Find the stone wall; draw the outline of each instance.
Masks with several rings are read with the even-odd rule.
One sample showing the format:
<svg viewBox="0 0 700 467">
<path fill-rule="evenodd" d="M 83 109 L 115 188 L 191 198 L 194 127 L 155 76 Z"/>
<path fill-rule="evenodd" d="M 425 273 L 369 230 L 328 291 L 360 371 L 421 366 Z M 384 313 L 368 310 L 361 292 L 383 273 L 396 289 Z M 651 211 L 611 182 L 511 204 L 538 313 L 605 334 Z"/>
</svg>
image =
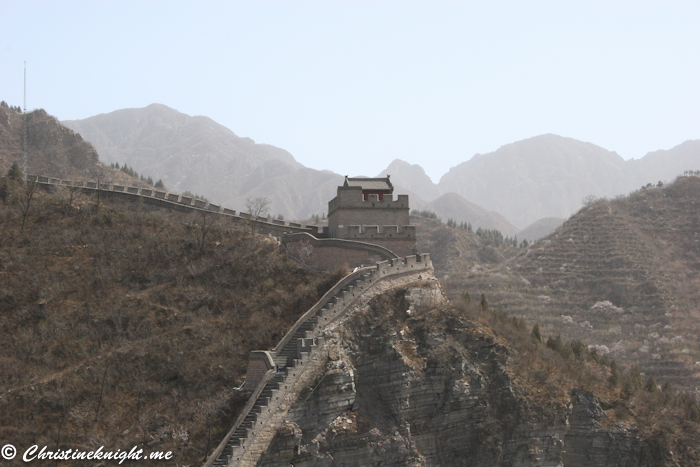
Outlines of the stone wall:
<svg viewBox="0 0 700 467">
<path fill-rule="evenodd" d="M 308 266 L 318 271 L 333 271 L 342 268 L 351 269 L 355 267 L 359 267 L 371 265 L 381 261 L 386 258 L 370 251 L 355 249 L 350 249 L 339 246 L 335 246 L 320 248 L 316 248 L 309 252 L 309 248 L 301 243 L 294 243 L 287 245 L 288 251 L 298 259 Z"/>
<path fill-rule="evenodd" d="M 99 184 L 100 194 L 106 198 L 115 197 L 135 201 L 142 199 L 144 203 L 156 205 L 170 209 L 186 212 L 208 212 L 224 216 L 228 218 L 242 229 L 247 229 L 255 233 L 280 237 L 286 233 L 307 233 L 318 236 L 323 235 L 323 231 L 314 226 L 306 226 L 296 223 L 273 220 L 269 221 L 265 218 L 251 219 L 247 213 L 240 212 L 214 204 L 173 193 L 141 187 L 127 187 L 115 184 Z M 28 175 L 28 178 L 36 180 L 39 184 L 47 188 L 66 189 L 76 189 L 88 193 L 97 193 L 98 181 L 82 181 L 62 180 L 44 176 Z"/>
<path fill-rule="evenodd" d="M 252 351 L 249 357 L 249 363 L 247 368 L 245 384 L 244 385 L 244 389 L 253 389 L 261 383 L 269 371 L 275 368 L 274 362 L 269 352 L 265 351 Z"/>
<path fill-rule="evenodd" d="M 276 364 L 276 371 L 269 371 L 254 390 L 255 400 L 249 400 L 244 413 L 240 414 L 230 432 L 206 462 L 204 466 L 255 466 L 276 435 L 279 428 L 286 422 L 289 409 L 324 371 L 328 353 L 328 344 L 321 335 L 345 319 L 379 293 L 393 287 L 433 277 L 429 254 L 389 260 L 372 267 L 360 269 L 342 279 L 309 310 L 303 315 L 270 353 Z M 258 353 L 251 353 L 255 361 L 250 364 L 256 376 L 260 369 Z"/>
<path fill-rule="evenodd" d="M 347 229 L 351 226 L 399 226 L 400 229 L 410 224 L 408 195 L 398 195 L 397 200 L 390 195 L 385 195 L 383 200 L 379 202 L 378 195 L 369 195 L 367 200 L 363 199 L 361 187 L 338 187 L 337 197 L 329 202 L 328 220 L 329 224 L 329 235 L 334 238 L 348 238 L 349 233 Z M 396 235 L 402 235 L 397 230 Z"/>
<path fill-rule="evenodd" d="M 314 269 L 331 271 L 343 267 L 353 268 L 362 265 L 368 265 L 394 257 L 415 254 L 415 226 L 399 224 L 395 225 L 382 225 L 349 225 L 343 228 L 345 239 L 382 246 L 387 252 L 340 243 L 314 244 L 314 253 L 310 255 L 307 248 L 300 245 L 294 245 L 291 249 L 292 255 Z M 141 200 L 145 203 L 183 212 L 197 212 L 206 215 L 210 213 L 226 217 L 239 230 L 246 230 L 256 234 L 273 236 L 279 238 L 290 235 L 304 233 L 320 239 L 329 237 L 329 229 L 278 220 L 262 218 L 252 219 L 248 213 L 238 212 L 231 209 L 185 196 L 155 189 L 111 184 L 99 184 L 100 197 L 109 198 L 120 198 L 133 201 Z M 398 217 L 386 216 L 385 221 L 408 223 L 408 197 L 400 194 L 397 201 L 386 195 L 384 201 L 379 202 L 376 195 L 370 195 L 371 200 L 363 201 L 360 190 L 359 194 L 360 202 L 352 201 L 351 206 L 368 208 L 375 201 L 385 214 L 399 209 L 405 211 L 405 220 L 403 214 Z M 77 189 L 87 193 L 96 193 L 98 189 L 98 181 L 76 181 L 64 180 L 43 176 L 29 175 L 47 188 L 64 189 Z M 351 188 L 353 192 L 358 190 Z"/>
<path fill-rule="evenodd" d="M 386 247 L 370 243 L 343 239 L 319 239 L 306 233 L 285 235 L 281 240 L 288 252 L 297 260 L 316 270 L 325 271 L 332 271 L 342 268 L 351 268 L 372 265 L 382 261 L 399 257 L 396 253 Z M 407 256 L 410 252 L 402 256 Z"/>
</svg>

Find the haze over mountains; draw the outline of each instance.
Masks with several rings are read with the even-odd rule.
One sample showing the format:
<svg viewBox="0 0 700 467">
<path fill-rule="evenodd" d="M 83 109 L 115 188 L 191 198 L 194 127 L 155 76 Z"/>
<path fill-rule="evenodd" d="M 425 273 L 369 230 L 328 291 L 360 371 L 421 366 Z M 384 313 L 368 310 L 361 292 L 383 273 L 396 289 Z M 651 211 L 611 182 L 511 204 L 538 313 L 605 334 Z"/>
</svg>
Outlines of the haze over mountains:
<svg viewBox="0 0 700 467">
<path fill-rule="evenodd" d="M 412 208 L 432 210 L 445 220 L 450 217 L 459 222 L 471 222 L 473 226 L 500 230 L 506 235 L 513 235 L 542 218 L 553 218 L 530 230 L 544 232 L 578 210 L 587 195 L 614 197 L 659 181 L 670 181 L 685 170 L 700 169 L 700 140 L 691 140 L 671 149 L 649 153 L 643 159 L 626 161 L 619 155 L 593 144 L 551 134 L 547 134 L 505 145 L 493 152 L 475 156 L 453 168 L 436 184 L 425 173 L 422 167 L 397 159 L 377 176 L 390 175 L 398 193 L 409 193 Z M 305 167 L 285 150 L 240 137 L 207 117 L 191 117 L 159 103 L 140 109 L 125 109 L 84 119 L 62 122 L 92 144 L 104 162 L 126 163 L 137 171 L 162 179 L 170 190 L 195 192 L 237 210 L 244 209 L 247 197 L 264 196 L 272 200 L 272 211 L 289 219 L 303 219 L 326 212 L 327 204 L 342 181 L 342 175 Z"/>
<path fill-rule="evenodd" d="M 290 218 L 305 217 L 321 212 L 322 200 L 328 201 L 342 178 L 331 172 L 304 168 L 287 151 L 268 145 L 255 143 L 252 139 L 239 137 L 230 130 L 205 117 L 199 116 L 191 117 L 161 104 L 153 104 L 143 109 L 125 109 L 80 120 L 62 122 L 68 127 L 79 133 L 95 147 L 105 163 L 127 164 L 139 172 L 162 179 L 168 189 L 176 192 L 191 191 L 238 210 L 244 209 L 246 197 L 266 196 L 272 201 L 273 211 Z"/>
</svg>

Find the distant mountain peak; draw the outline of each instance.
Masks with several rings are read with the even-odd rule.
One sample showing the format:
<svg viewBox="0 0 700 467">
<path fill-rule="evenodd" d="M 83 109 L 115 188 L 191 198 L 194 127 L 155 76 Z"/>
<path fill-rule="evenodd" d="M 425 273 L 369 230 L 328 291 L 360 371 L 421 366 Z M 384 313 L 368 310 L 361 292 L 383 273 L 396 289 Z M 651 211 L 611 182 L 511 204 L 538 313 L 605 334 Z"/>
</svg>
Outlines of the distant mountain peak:
<svg viewBox="0 0 700 467">
<path fill-rule="evenodd" d="M 394 159 L 385 170 L 384 170 L 376 177 L 384 177 L 391 174 L 393 184 L 420 195 L 420 197 L 428 201 L 435 199 L 440 195 L 440 191 L 421 166 L 417 164 L 412 164 L 400 159 Z"/>
</svg>

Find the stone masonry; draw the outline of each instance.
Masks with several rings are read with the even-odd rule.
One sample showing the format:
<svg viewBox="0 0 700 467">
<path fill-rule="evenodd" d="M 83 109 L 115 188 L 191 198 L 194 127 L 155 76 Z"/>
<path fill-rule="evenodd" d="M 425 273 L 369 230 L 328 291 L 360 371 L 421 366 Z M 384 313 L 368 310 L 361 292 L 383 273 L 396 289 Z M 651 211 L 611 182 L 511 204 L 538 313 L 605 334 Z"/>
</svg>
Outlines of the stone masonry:
<svg viewBox="0 0 700 467">
<path fill-rule="evenodd" d="M 250 377 L 260 380 L 246 406 L 225 438 L 206 462 L 204 466 L 255 466 L 286 420 L 288 411 L 301 395 L 324 371 L 327 362 L 328 344 L 321 335 L 361 307 L 376 295 L 389 289 L 417 281 L 433 278 L 429 254 L 384 261 L 372 267 L 360 269 L 350 274 L 340 281 L 306 313 L 301 317 L 273 350 L 251 353 Z M 270 364 L 267 355 L 275 362 L 275 368 L 271 369 L 260 379 L 260 371 Z"/>
</svg>

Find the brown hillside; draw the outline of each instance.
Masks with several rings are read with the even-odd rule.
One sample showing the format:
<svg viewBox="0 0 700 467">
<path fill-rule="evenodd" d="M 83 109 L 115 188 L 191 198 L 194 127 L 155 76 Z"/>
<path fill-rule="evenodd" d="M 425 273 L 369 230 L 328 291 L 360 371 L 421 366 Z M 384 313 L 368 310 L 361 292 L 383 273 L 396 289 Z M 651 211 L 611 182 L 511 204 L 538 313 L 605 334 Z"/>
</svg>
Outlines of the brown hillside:
<svg viewBox="0 0 700 467">
<path fill-rule="evenodd" d="M 43 109 L 38 109 L 27 114 L 27 165 L 29 173 L 38 173 L 61 178 L 85 178 L 88 172 L 100 166 L 97 153 L 89 143 L 84 142 L 78 134 L 61 125 L 55 118 L 47 114 Z M 5 174 L 14 161 L 22 168 L 23 162 L 23 138 L 24 114 L 15 111 L 5 104 L 0 106 L 0 173 Z"/>
<path fill-rule="evenodd" d="M 57 193 L 41 193 L 34 199 L 25 236 L 18 235 L 19 214 L 11 196 L 0 207 L 0 347 L 0 437 L 23 449 L 30 443 L 65 449 L 128 449 L 136 445 L 151 450 L 173 451 L 176 465 L 200 465 L 227 431 L 245 397 L 236 390 L 244 378 L 249 350 L 271 348 L 297 317 L 339 278 L 313 274 L 288 261 L 271 241 L 228 230 L 226 225 L 216 224 L 202 243 L 199 219 L 139 205 L 106 200 L 97 211 L 94 199 L 79 197 L 70 201 Z M 643 391 L 632 373 L 619 374 L 619 383 L 607 385 L 614 373 L 608 364 L 582 349 L 568 355 L 535 343 L 524 325 L 473 305 L 408 313 L 403 293 L 390 292 L 370 306 L 371 315 L 360 315 L 348 321 L 342 346 L 355 346 L 350 358 L 356 363 L 358 382 L 344 386 L 360 391 L 359 409 L 350 414 L 363 438 L 355 438 L 353 433 L 326 438 L 328 443 L 346 443 L 354 450 L 375 450 L 377 441 L 404 444 L 399 437 L 424 432 L 430 445 L 435 436 L 451 433 L 441 449 L 452 457 L 492 462 L 503 453 L 527 454 L 529 447 L 559 439 L 569 431 L 567 451 L 559 440 L 552 452 L 569 456 L 588 453 L 586 442 L 616 437 L 613 443 L 603 442 L 596 451 L 624 458 L 646 459 L 638 466 L 693 465 L 697 462 L 698 406 L 694 399 L 669 392 Z M 387 383 L 424 392 L 395 417 L 389 416 L 403 399 L 380 397 Z M 363 363 L 376 361 L 390 369 L 402 369 L 375 380 L 365 378 Z M 455 234 L 458 241 L 472 239 L 475 234 L 433 225 L 435 235 Z M 389 428 L 380 437 L 374 429 L 366 433 L 362 416 Z M 322 390 L 308 403 L 338 402 Z M 577 463 L 576 458 L 564 465 L 602 465 Z M 307 451 L 291 450 L 291 454 L 306 455 Z M 133 465 L 162 465 L 143 461 Z"/>
<path fill-rule="evenodd" d="M 455 227 L 449 227 L 437 219 L 426 218 L 420 215 L 411 215 L 411 224 L 416 225 L 416 237 L 417 247 L 420 252 L 429 252 L 435 271 L 435 275 L 444 283 L 451 283 L 453 276 L 459 277 L 466 271 L 481 265 L 496 265 L 515 255 L 519 249 L 503 246 L 496 246 L 488 243 L 474 233 Z"/>
<path fill-rule="evenodd" d="M 583 340 L 586 344 L 604 346 L 599 350 L 624 363 L 639 365 L 642 371 L 686 388 L 694 389 L 698 386 L 700 314 L 700 214 L 700 177 L 682 177 L 669 186 L 638 191 L 629 196 L 610 201 L 602 200 L 584 208 L 549 236 L 532 245 L 526 252 L 497 267 L 463 273 L 460 278 L 454 277 L 449 286 L 453 291 L 464 290 L 486 294 L 491 304 L 527 319 L 531 324 L 537 322 L 549 332 Z"/>
<path fill-rule="evenodd" d="M 99 177 L 103 181 L 138 186 L 146 186 L 147 184 L 123 172 L 104 166 L 99 160 L 96 150 L 78 134 L 62 125 L 56 118 L 50 115 L 42 109 L 26 113 L 27 123 L 27 173 L 72 180 L 95 180 Z M 0 175 L 5 175 L 12 164 L 17 163 L 21 169 L 23 164 L 24 115 L 12 108 L 3 101 L 0 105 Z"/>
<path fill-rule="evenodd" d="M 128 449 L 138 444 L 149 450 L 173 450 L 178 465 L 196 465 L 214 448 L 229 428 L 243 397 L 233 389 L 243 382 L 250 350 L 270 348 L 337 278 L 308 272 L 286 258 L 272 241 L 229 230 L 217 223 L 202 241 L 198 218 L 154 210 L 145 205 L 108 202 L 96 210 L 95 200 L 79 197 L 71 202 L 57 194 L 39 193 L 31 206 L 25 235 L 19 236 L 20 213 L 12 195 L 0 208 L 0 372 L 0 439 L 26 449 L 32 444 L 84 449 Z"/>
</svg>

